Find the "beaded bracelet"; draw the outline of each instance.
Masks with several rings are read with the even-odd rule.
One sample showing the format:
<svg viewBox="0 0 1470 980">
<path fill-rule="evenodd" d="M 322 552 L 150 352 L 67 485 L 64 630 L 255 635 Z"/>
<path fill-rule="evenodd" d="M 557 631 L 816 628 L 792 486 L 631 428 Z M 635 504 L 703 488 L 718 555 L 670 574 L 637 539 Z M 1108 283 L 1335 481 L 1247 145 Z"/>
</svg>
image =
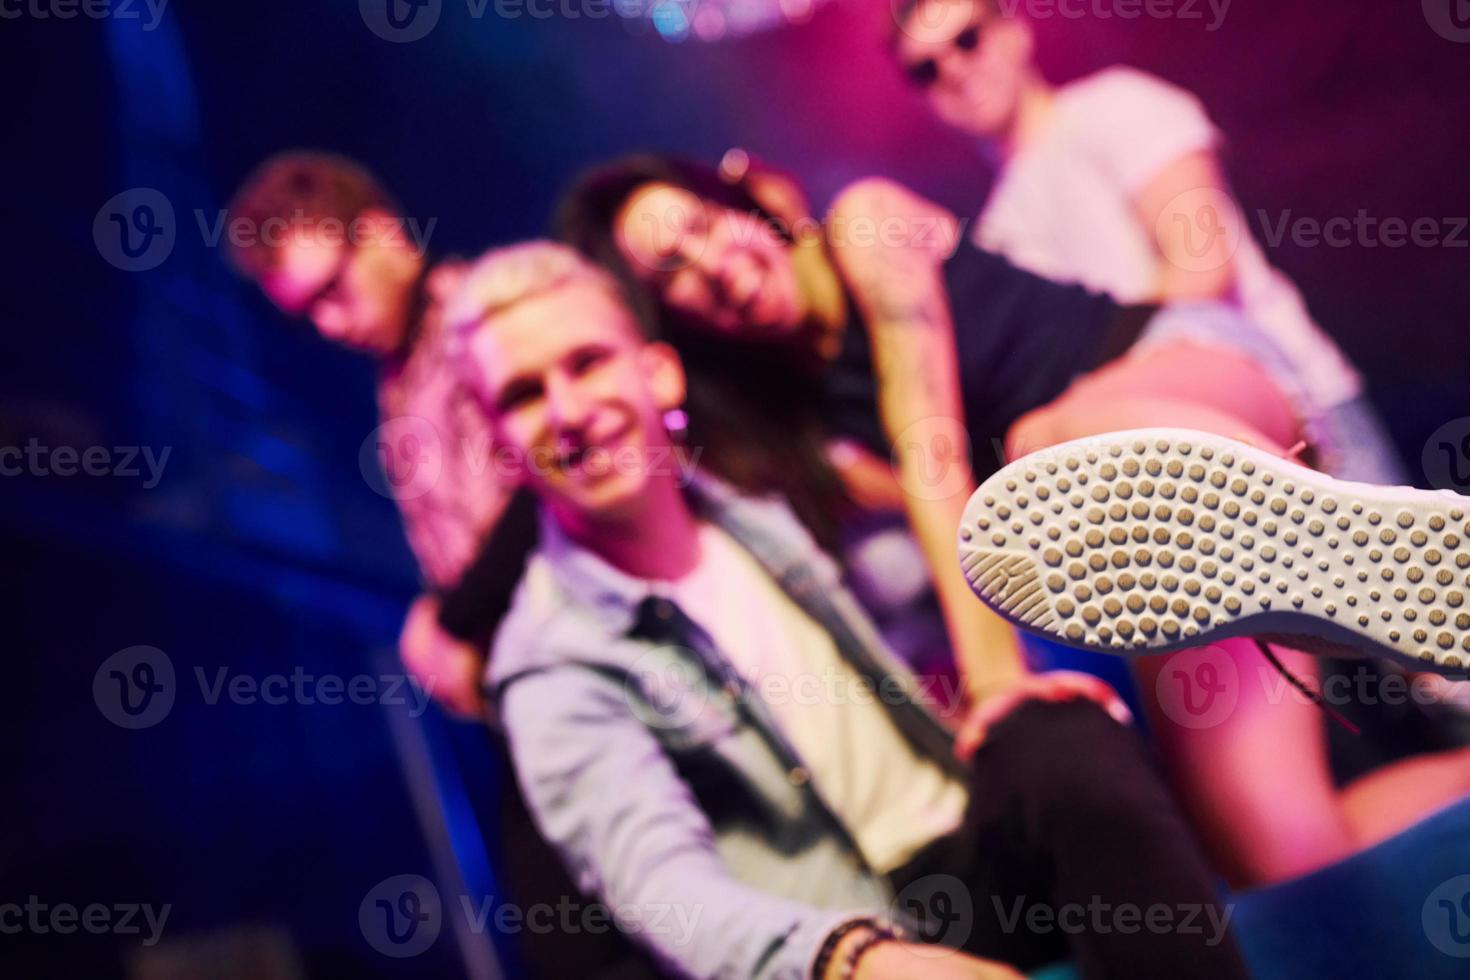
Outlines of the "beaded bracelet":
<svg viewBox="0 0 1470 980">
<path fill-rule="evenodd" d="M 885 919 L 865 917 L 850 920 L 839 925 L 827 936 L 814 961 L 812 973 L 814 980 L 823 980 L 833 956 L 842 939 L 857 929 L 865 928 L 873 933 L 855 946 L 855 952 L 865 952 L 878 941 L 900 939 L 903 933 L 894 925 Z M 849 955 L 845 960 L 840 977 L 849 980 L 856 965 L 857 955 Z"/>
<path fill-rule="evenodd" d="M 896 941 L 897 937 L 892 931 L 873 931 L 852 947 L 846 958 L 839 975 L 840 980 L 853 980 L 861 957 L 877 945 L 887 942 Z"/>
<path fill-rule="evenodd" d="M 838 945 L 844 937 L 856 929 L 864 927 L 873 928 L 876 921 L 870 918 L 856 918 L 840 924 L 827 936 L 814 961 L 812 972 L 813 980 L 822 980 Z"/>
</svg>

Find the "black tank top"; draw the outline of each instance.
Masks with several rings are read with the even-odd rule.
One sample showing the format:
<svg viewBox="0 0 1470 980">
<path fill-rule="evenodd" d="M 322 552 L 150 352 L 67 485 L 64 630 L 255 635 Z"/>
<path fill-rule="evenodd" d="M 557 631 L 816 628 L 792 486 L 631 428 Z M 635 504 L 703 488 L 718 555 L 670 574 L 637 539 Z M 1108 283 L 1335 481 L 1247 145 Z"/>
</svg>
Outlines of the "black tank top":
<svg viewBox="0 0 1470 980">
<path fill-rule="evenodd" d="M 1076 285 L 1061 284 L 1026 271 L 966 240 L 944 264 L 942 272 L 952 314 L 965 422 L 971 441 L 976 479 L 983 479 L 1003 463 L 1000 447 L 1008 429 L 1023 414 L 1055 399 L 1076 377 L 1126 350 L 1156 307 L 1122 307 L 1109 297 Z M 857 440 L 881 456 L 890 450 L 879 420 L 876 383 L 868 332 L 849 295 L 849 316 L 841 351 L 831 365 L 826 379 L 828 420 L 833 433 Z"/>
</svg>

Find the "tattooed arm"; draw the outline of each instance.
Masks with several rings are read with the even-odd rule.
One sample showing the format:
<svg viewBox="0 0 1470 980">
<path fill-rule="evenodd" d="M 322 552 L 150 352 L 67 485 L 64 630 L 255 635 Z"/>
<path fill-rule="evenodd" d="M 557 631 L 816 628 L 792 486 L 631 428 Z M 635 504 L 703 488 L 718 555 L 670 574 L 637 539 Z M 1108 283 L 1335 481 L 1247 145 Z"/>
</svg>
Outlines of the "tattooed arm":
<svg viewBox="0 0 1470 980">
<path fill-rule="evenodd" d="M 836 264 L 857 303 L 870 335 L 877 377 L 879 410 L 885 431 L 894 448 L 894 460 L 909 520 L 929 565 L 955 653 L 973 700 L 1014 683 L 1025 672 L 1016 636 L 1009 626 L 974 599 L 957 560 L 957 532 L 964 506 L 975 486 L 964 419 L 952 320 L 940 268 L 956 243 L 961 229 L 951 213 L 891 182 L 871 178 L 850 186 L 837 197 L 828 218 L 828 234 Z"/>
</svg>

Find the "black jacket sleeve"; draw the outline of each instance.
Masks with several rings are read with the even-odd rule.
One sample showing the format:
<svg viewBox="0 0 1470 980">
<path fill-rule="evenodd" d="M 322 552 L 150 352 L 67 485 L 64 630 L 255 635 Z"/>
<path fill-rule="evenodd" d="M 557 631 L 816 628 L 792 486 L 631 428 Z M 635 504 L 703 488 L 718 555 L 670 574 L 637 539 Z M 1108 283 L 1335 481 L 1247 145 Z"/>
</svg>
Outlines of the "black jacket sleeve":
<svg viewBox="0 0 1470 980">
<path fill-rule="evenodd" d="M 500 518 L 481 543 L 477 554 L 454 587 L 441 594 L 438 622 L 445 631 L 462 640 L 473 642 L 487 641 L 506 612 L 526 563 L 538 540 L 537 504 L 528 490 L 521 489 L 514 494 Z"/>
</svg>

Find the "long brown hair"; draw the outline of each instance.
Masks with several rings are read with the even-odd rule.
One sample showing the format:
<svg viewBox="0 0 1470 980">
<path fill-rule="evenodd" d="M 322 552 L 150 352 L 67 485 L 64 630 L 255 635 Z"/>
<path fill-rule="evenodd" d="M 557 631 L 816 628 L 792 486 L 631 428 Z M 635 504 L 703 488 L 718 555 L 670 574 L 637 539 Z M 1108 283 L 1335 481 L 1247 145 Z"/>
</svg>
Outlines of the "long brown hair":
<svg viewBox="0 0 1470 980">
<path fill-rule="evenodd" d="M 789 340 L 757 341 L 727 337 L 667 306 L 633 272 L 617 243 L 614 230 L 618 215 L 637 190 L 658 182 L 684 189 L 710 204 L 757 215 L 790 241 L 789 231 L 760 205 L 741 183 L 723 180 L 713 168 L 691 161 L 666 156 L 640 155 L 620 159 L 582 175 L 563 196 L 555 218 L 558 236 L 613 273 L 650 336 L 668 341 L 679 351 L 689 376 L 689 437 L 715 472 L 747 492 L 782 495 L 822 546 L 833 552 L 838 547 L 842 522 L 855 506 L 825 454 L 828 438 L 820 364 L 810 351 Z"/>
</svg>

